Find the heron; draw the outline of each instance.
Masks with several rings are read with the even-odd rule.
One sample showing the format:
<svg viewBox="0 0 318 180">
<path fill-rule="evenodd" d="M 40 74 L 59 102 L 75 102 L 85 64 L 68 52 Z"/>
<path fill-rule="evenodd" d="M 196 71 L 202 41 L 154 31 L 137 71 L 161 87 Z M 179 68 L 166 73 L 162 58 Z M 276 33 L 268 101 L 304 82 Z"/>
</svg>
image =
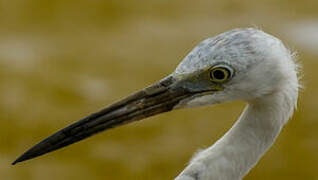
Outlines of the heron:
<svg viewBox="0 0 318 180">
<path fill-rule="evenodd" d="M 183 171 L 174 180 L 240 180 L 253 168 L 272 145 L 283 127 L 291 117 L 297 105 L 298 94 L 300 86 L 298 75 L 298 65 L 292 52 L 279 39 L 257 28 L 240 28 L 230 30 L 202 41 L 188 54 L 172 73 L 161 80 L 115 103 L 72 124 L 48 137 L 31 148 L 14 161 L 13 164 L 27 160 L 61 148 L 82 140 L 99 132 L 161 113 L 177 109 L 219 104 L 236 100 L 246 102 L 246 106 L 239 118 L 225 135 L 218 140 L 211 146 L 195 154 Z"/>
</svg>

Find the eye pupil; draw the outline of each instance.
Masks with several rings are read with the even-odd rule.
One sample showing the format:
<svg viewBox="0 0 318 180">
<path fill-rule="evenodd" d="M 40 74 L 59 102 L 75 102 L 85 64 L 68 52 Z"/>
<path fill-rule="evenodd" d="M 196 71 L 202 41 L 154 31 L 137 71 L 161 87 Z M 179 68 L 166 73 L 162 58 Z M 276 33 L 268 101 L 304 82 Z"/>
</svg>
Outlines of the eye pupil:
<svg viewBox="0 0 318 180">
<path fill-rule="evenodd" d="M 214 73 L 212 74 L 214 78 L 218 80 L 222 80 L 225 79 L 226 76 L 224 71 L 220 70 L 216 70 L 212 72 Z"/>
<path fill-rule="evenodd" d="M 216 83 L 223 83 L 227 81 L 227 80 L 231 78 L 232 73 L 232 69 L 230 67 L 220 66 L 215 66 L 217 67 L 213 67 L 210 71 L 210 80 Z"/>
</svg>

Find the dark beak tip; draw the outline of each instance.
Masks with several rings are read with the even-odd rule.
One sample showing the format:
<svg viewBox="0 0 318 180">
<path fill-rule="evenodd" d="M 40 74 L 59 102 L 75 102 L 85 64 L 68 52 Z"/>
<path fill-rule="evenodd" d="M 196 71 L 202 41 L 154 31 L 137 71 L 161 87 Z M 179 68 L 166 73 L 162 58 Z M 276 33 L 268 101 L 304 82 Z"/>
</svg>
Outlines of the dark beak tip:
<svg viewBox="0 0 318 180">
<path fill-rule="evenodd" d="M 12 161 L 11 165 L 15 165 L 21 162 L 37 157 L 36 153 L 35 155 L 34 152 L 34 148 L 29 149 L 31 150 L 25 152 L 21 155 L 13 162 Z"/>
<path fill-rule="evenodd" d="M 20 161 L 15 160 L 15 161 L 10 164 L 13 165 L 14 165 L 18 163 Z"/>
<path fill-rule="evenodd" d="M 12 161 L 11 165 L 15 165 L 20 162 L 22 161 L 24 161 L 19 158 L 17 159 L 13 162 Z"/>
<path fill-rule="evenodd" d="M 24 161 L 30 159 L 25 155 L 21 155 L 21 156 L 17 158 L 14 162 L 11 163 L 11 165 L 16 165 L 16 164 Z"/>
</svg>

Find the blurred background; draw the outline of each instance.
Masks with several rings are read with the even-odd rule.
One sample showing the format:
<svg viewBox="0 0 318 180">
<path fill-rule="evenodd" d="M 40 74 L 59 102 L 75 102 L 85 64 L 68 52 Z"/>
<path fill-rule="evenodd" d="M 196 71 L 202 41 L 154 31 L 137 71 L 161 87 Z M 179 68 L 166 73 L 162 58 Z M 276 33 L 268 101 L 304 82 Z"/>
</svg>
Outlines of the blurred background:
<svg viewBox="0 0 318 180">
<path fill-rule="evenodd" d="M 172 179 L 184 168 L 195 151 L 211 145 L 231 127 L 245 106 L 244 102 L 235 102 L 217 106 L 175 111 L 105 132 L 67 148 L 15 166 L 9 165 L 16 157 L 33 145 L 54 132 L 87 115 L 100 109 L 117 100 L 162 78 L 172 72 L 187 53 L 202 40 L 233 28 L 242 27 L 257 27 L 282 39 L 290 49 L 298 51 L 300 61 L 304 66 L 303 79 L 304 89 L 300 95 L 298 111 L 285 127 L 275 144 L 245 179 L 247 180 L 318 179 L 318 120 L 317 116 L 318 82 L 315 78 L 318 74 L 318 1 L 278 0 L 150 0 L 54 0 L 50 1 L 34 0 L 0 0 L 0 145 L 0 171 L 1 179 L 19 180 L 23 179 L 38 180 L 73 179 L 82 180 L 86 179 L 137 180 L 149 179 L 153 180 Z"/>
</svg>

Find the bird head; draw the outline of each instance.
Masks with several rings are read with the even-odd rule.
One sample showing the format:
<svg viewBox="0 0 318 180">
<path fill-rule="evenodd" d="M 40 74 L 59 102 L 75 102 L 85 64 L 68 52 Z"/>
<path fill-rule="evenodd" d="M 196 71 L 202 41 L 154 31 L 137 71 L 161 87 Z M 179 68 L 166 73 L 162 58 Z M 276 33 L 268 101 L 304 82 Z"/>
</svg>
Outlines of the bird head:
<svg viewBox="0 0 318 180">
<path fill-rule="evenodd" d="M 216 104 L 236 100 L 241 100 L 249 102 L 258 100 L 280 91 L 286 86 L 293 89 L 296 93 L 298 88 L 297 71 L 297 65 L 293 60 L 292 54 L 283 44 L 280 40 L 260 30 L 249 28 L 247 29 L 237 29 L 223 33 L 211 38 L 205 40 L 192 50 L 178 66 L 172 76 L 180 82 L 188 82 L 183 85 L 187 89 L 191 90 L 204 91 L 204 93 L 197 94 L 182 101 L 179 105 L 181 107 L 189 107 Z"/>
<path fill-rule="evenodd" d="M 39 156 L 82 140 L 99 132 L 131 122 L 161 113 L 182 108 L 215 104 L 235 100 L 251 101 L 274 93 L 286 83 L 297 81 L 295 66 L 292 60 L 290 53 L 278 39 L 259 30 L 250 28 L 248 29 L 237 29 L 223 33 L 203 41 L 189 53 L 179 65 L 174 72 L 158 82 L 113 104 L 102 110 L 78 121 L 48 137 L 30 149 L 17 159 L 13 164 Z"/>
</svg>

